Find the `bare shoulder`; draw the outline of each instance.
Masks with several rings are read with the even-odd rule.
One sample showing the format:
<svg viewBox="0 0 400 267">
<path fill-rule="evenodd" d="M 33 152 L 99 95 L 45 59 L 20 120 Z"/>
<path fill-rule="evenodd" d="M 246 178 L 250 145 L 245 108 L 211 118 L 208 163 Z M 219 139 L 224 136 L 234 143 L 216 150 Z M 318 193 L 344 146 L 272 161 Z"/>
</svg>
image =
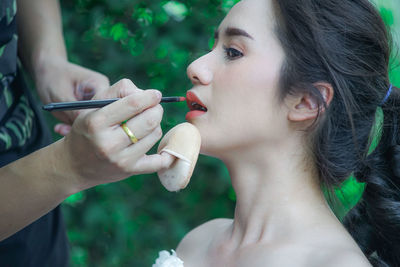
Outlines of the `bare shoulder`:
<svg viewBox="0 0 400 267">
<path fill-rule="evenodd" d="M 320 252 L 315 254 L 313 258 L 308 261 L 313 263 L 308 266 L 312 266 L 341 267 L 370 267 L 372 266 L 368 260 L 363 253 L 359 250 L 354 249 L 347 247 L 340 247 L 342 248 L 336 247 L 337 248 L 332 247 L 331 249 L 327 250 L 322 249 Z"/>
<path fill-rule="evenodd" d="M 345 267 L 371 267 L 370 263 L 358 245 L 348 232 L 340 224 L 340 227 L 335 226 L 325 227 L 319 229 L 312 229 L 309 231 L 304 231 L 305 236 L 301 236 L 304 241 L 305 246 L 310 249 L 310 253 L 308 254 L 306 267 L 307 266 Z"/>
<path fill-rule="evenodd" d="M 210 242 L 215 234 L 220 232 L 228 227 L 232 223 L 233 219 L 224 219 L 215 219 L 207 222 L 195 228 L 188 233 L 184 237 L 180 242 L 177 248 L 177 254 L 181 257 L 189 255 L 194 251 L 198 251 L 202 247 L 206 247 Z"/>
<path fill-rule="evenodd" d="M 324 263 L 323 266 L 330 267 L 370 267 L 372 266 L 366 257 L 361 253 L 361 254 L 357 251 L 352 251 L 341 249 L 337 249 L 336 251 L 332 251 L 329 256 L 324 259 Z M 319 265 L 317 266 L 321 266 L 323 265 Z"/>
<path fill-rule="evenodd" d="M 322 244 L 318 247 L 304 243 L 302 244 L 283 244 L 279 246 L 269 247 L 269 246 L 261 248 L 264 251 L 259 250 L 255 250 L 256 254 L 248 254 L 252 257 L 248 257 L 247 262 L 251 260 L 252 262 L 251 266 L 276 266 L 285 267 L 296 266 L 319 267 L 323 266 L 326 267 L 371 267 L 371 265 L 367 259 L 362 253 L 347 246 L 340 248 Z"/>
<path fill-rule="evenodd" d="M 348 239 L 346 235 L 342 235 L 340 232 L 324 233 L 314 231 L 314 237 L 311 232 L 306 232 L 308 237 L 301 236 L 300 238 L 295 238 L 278 244 L 258 246 L 258 248 L 253 250 L 251 254 L 247 254 L 245 259 L 247 263 L 250 260 L 254 263 L 250 266 L 275 266 L 284 267 L 297 266 L 318 267 L 322 266 L 327 267 L 372 267 L 368 260 L 354 241 Z"/>
</svg>

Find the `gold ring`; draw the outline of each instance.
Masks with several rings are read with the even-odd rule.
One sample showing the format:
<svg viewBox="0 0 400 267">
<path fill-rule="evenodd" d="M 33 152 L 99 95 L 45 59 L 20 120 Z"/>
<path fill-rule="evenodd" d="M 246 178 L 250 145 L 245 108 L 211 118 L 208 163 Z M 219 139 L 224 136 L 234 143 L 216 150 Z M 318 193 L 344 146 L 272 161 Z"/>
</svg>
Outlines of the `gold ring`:
<svg viewBox="0 0 400 267">
<path fill-rule="evenodd" d="M 121 123 L 121 126 L 124 131 L 128 136 L 132 142 L 134 144 L 138 142 L 138 140 L 129 128 L 127 127 L 126 122 L 122 122 L 124 123 Z"/>
</svg>

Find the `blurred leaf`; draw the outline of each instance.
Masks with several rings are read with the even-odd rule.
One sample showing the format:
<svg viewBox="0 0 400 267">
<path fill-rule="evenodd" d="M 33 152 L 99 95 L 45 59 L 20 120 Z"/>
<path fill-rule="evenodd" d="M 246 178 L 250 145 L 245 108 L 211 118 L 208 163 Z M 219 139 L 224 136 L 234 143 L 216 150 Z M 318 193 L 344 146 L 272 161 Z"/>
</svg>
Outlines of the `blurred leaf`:
<svg viewBox="0 0 400 267">
<path fill-rule="evenodd" d="M 84 201 L 85 197 L 85 191 L 82 191 L 77 193 L 73 195 L 72 195 L 65 200 L 64 199 L 64 203 L 68 204 L 72 206 L 75 206 L 80 203 Z"/>
<path fill-rule="evenodd" d="M 234 5 L 240 1 L 241 0 L 222 0 L 222 8 L 225 13 L 227 13 Z"/>
<path fill-rule="evenodd" d="M 123 23 L 117 23 L 111 27 L 110 35 L 115 41 L 119 41 L 127 38 L 128 36 L 128 31 L 126 27 Z"/>
<path fill-rule="evenodd" d="M 152 24 L 153 20 L 153 11 L 148 8 L 138 8 L 134 14 L 134 18 L 137 18 L 137 20 L 141 26 L 148 26 Z"/>
<path fill-rule="evenodd" d="M 86 250 L 80 247 L 76 246 L 74 246 L 71 250 L 71 257 L 72 265 L 75 266 L 89 266 L 87 265 L 88 261 L 88 254 Z"/>
<path fill-rule="evenodd" d="M 179 22 L 183 20 L 184 20 L 188 13 L 188 10 L 185 4 L 175 1 L 169 1 L 162 6 L 166 13 L 170 16 L 175 20 Z"/>
<path fill-rule="evenodd" d="M 386 25 L 391 26 L 392 26 L 394 22 L 393 13 L 392 11 L 385 8 L 386 7 L 381 7 L 380 10 L 381 15 L 383 19 L 384 20 Z"/>
</svg>

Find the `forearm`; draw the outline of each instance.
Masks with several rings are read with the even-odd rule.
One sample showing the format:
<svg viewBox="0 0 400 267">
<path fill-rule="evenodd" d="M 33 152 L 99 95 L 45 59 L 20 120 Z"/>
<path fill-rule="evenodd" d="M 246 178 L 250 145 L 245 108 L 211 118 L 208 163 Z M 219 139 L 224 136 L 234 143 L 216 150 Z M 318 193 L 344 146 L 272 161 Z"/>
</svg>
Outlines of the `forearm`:
<svg viewBox="0 0 400 267">
<path fill-rule="evenodd" d="M 67 58 L 62 29 L 59 1 L 55 0 L 17 0 L 18 8 L 18 25 L 19 43 L 20 55 L 25 65 L 33 75 L 37 75 L 36 72 L 40 70 L 41 63 L 48 57 L 56 57 Z"/>
<path fill-rule="evenodd" d="M 0 218 L 0 241 L 16 232 L 42 216 L 54 208 L 70 195 L 78 191 L 73 184 L 73 175 L 69 175 L 68 166 L 64 165 L 62 139 L 56 143 L 33 153 L 0 169 Z"/>
</svg>

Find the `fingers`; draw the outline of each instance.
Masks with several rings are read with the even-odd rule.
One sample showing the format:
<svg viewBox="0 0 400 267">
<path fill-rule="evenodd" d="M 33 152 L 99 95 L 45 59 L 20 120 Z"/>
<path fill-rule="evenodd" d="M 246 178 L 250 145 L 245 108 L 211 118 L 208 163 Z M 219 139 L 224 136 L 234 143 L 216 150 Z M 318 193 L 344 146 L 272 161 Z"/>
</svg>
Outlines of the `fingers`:
<svg viewBox="0 0 400 267">
<path fill-rule="evenodd" d="M 134 168 L 135 173 L 142 173 L 144 174 L 157 172 L 163 169 L 166 169 L 170 167 L 176 158 L 176 157 L 173 156 L 167 153 L 161 153 L 163 154 L 146 155 L 142 156 L 139 160 L 136 161 Z"/>
<path fill-rule="evenodd" d="M 84 77 L 84 79 L 78 83 L 75 87 L 75 95 L 76 99 L 81 100 L 88 100 L 92 99 L 95 94 L 106 90 L 110 87 L 109 79 L 105 76 L 99 73 L 91 71 L 88 70 L 90 75 L 90 78 Z"/>
<path fill-rule="evenodd" d="M 163 113 L 161 105 L 156 106 L 146 110 L 142 113 L 128 121 L 126 125 L 139 141 L 133 144 L 129 137 L 122 127 L 118 125 L 114 129 L 106 131 L 99 140 L 99 142 L 103 147 L 107 147 L 106 151 L 112 153 L 122 167 L 126 172 L 130 172 L 134 171 L 135 162 L 141 158 L 155 145 L 162 135 L 162 131 L 160 125 Z M 95 129 L 89 131 L 92 132 L 99 132 Z M 149 164 L 147 159 L 147 164 Z"/>
<path fill-rule="evenodd" d="M 65 136 L 70 132 L 72 127 L 71 126 L 67 124 L 59 123 L 54 126 L 54 131 L 59 134 L 63 136 Z"/>
<path fill-rule="evenodd" d="M 72 124 L 75 119 L 79 114 L 78 111 L 55 111 L 51 112 L 51 114 L 60 121 L 64 123 L 72 125 Z"/>
<path fill-rule="evenodd" d="M 73 90 L 73 83 L 64 77 L 60 77 L 59 82 L 56 86 L 48 85 L 51 86 L 48 90 L 48 95 L 49 99 L 45 103 L 54 102 L 63 102 L 74 101 L 78 100 L 75 96 Z M 62 122 L 68 124 L 72 124 L 75 119 L 79 114 L 79 111 L 75 110 L 70 111 L 52 111 L 52 115 Z"/>
<path fill-rule="evenodd" d="M 84 81 L 86 82 L 80 82 L 80 83 L 76 85 L 74 94 L 77 100 L 90 100 L 95 94 L 95 88 L 90 82 Z"/>
<path fill-rule="evenodd" d="M 140 140 L 152 132 L 155 128 L 160 126 L 163 114 L 163 108 L 159 104 L 155 106 L 146 110 L 140 114 L 131 119 L 126 122 L 126 125 L 136 137 Z M 121 147 L 125 147 L 131 144 L 131 141 L 127 135 L 121 127 L 116 127 L 113 134 L 119 139 L 124 141 L 120 142 Z"/>
<path fill-rule="evenodd" d="M 44 102 L 61 102 L 83 100 L 89 100 L 98 92 L 105 90 L 109 87 L 109 81 L 107 77 L 99 73 L 74 64 L 66 63 L 63 74 L 56 80 L 52 79 L 46 83 L 47 93 L 44 97 L 47 100 Z M 64 123 L 71 124 L 81 112 L 80 110 L 75 110 L 71 111 L 63 111 L 53 112 L 53 115 Z M 63 135 L 66 133 L 67 128 L 62 127 L 60 128 L 57 127 L 56 132 Z M 61 66 L 58 63 L 57 67 Z M 64 132 L 59 132 L 60 130 Z"/>
<path fill-rule="evenodd" d="M 95 93 L 106 90 L 109 88 L 110 88 L 110 82 L 107 76 L 104 75 L 99 73 L 95 73 L 97 74 L 90 80 L 90 84 L 92 84 L 95 90 Z"/>
<path fill-rule="evenodd" d="M 74 96 L 75 98 L 70 101 L 83 100 L 89 100 L 93 98 L 95 94 L 100 92 L 105 91 L 110 87 L 109 79 L 104 75 L 94 71 L 84 68 L 78 67 L 82 69 L 81 74 L 81 80 L 76 83 L 74 91 Z M 64 113 L 68 115 L 71 119 L 72 123 L 78 115 L 83 111 L 81 110 L 76 110 L 72 111 L 64 111 Z"/>
<path fill-rule="evenodd" d="M 136 174 L 153 172 L 170 165 L 173 160 L 170 155 L 153 155 L 149 156 L 145 154 L 155 145 L 162 135 L 162 131 L 160 125 L 163 114 L 163 109 L 159 103 L 161 99 L 161 93 L 156 90 L 139 90 L 130 80 L 124 79 L 115 84 L 107 90 L 97 93 L 93 99 L 100 99 L 121 98 L 121 99 L 97 110 L 83 110 L 78 119 L 71 134 L 76 133 L 80 133 L 87 142 L 91 142 L 97 155 L 101 155 L 100 159 L 105 167 L 109 164 L 110 168 L 126 174 Z M 131 130 L 138 140 L 134 145 L 120 124 L 127 119 L 126 125 Z M 57 126 L 57 131 L 62 132 L 64 126 Z"/>
<path fill-rule="evenodd" d="M 166 153 L 162 153 L 162 155 L 155 154 L 155 155 L 145 155 L 155 144 L 162 136 L 162 131 L 160 127 L 158 127 L 151 132 L 151 133 L 140 140 L 137 143 L 127 147 L 119 155 L 120 160 L 124 164 L 127 171 L 135 174 L 140 173 L 148 173 L 155 172 L 162 169 L 167 168 L 171 165 L 175 158 L 175 157 Z"/>
<path fill-rule="evenodd" d="M 139 92 L 144 91 L 136 87 L 134 83 L 131 80 L 127 79 L 122 79 L 116 83 L 106 90 L 103 90 L 97 93 L 93 98 L 94 99 L 105 99 L 118 98 L 122 98 L 132 94 L 136 92 Z"/>
<path fill-rule="evenodd" d="M 120 152 L 123 157 L 128 156 L 133 154 L 142 155 L 143 155 L 149 151 L 156 143 L 161 137 L 162 135 L 162 130 L 160 126 L 157 126 L 152 132 L 141 139 L 136 143 L 127 147 Z M 130 158 L 134 158 L 136 157 L 132 157 Z M 136 160 L 138 159 L 137 157 Z"/>
<path fill-rule="evenodd" d="M 111 98 L 116 97 L 122 97 L 122 99 L 104 107 L 95 112 L 94 116 L 100 117 L 97 119 L 102 122 L 105 127 L 116 125 L 119 125 L 121 122 L 131 118 L 141 113 L 145 110 L 152 107 L 157 105 L 161 99 L 161 93 L 156 90 L 140 90 L 134 87 L 133 83 L 128 84 L 125 82 L 120 81 L 109 90 L 110 91 L 102 96 L 107 95 Z"/>
</svg>

